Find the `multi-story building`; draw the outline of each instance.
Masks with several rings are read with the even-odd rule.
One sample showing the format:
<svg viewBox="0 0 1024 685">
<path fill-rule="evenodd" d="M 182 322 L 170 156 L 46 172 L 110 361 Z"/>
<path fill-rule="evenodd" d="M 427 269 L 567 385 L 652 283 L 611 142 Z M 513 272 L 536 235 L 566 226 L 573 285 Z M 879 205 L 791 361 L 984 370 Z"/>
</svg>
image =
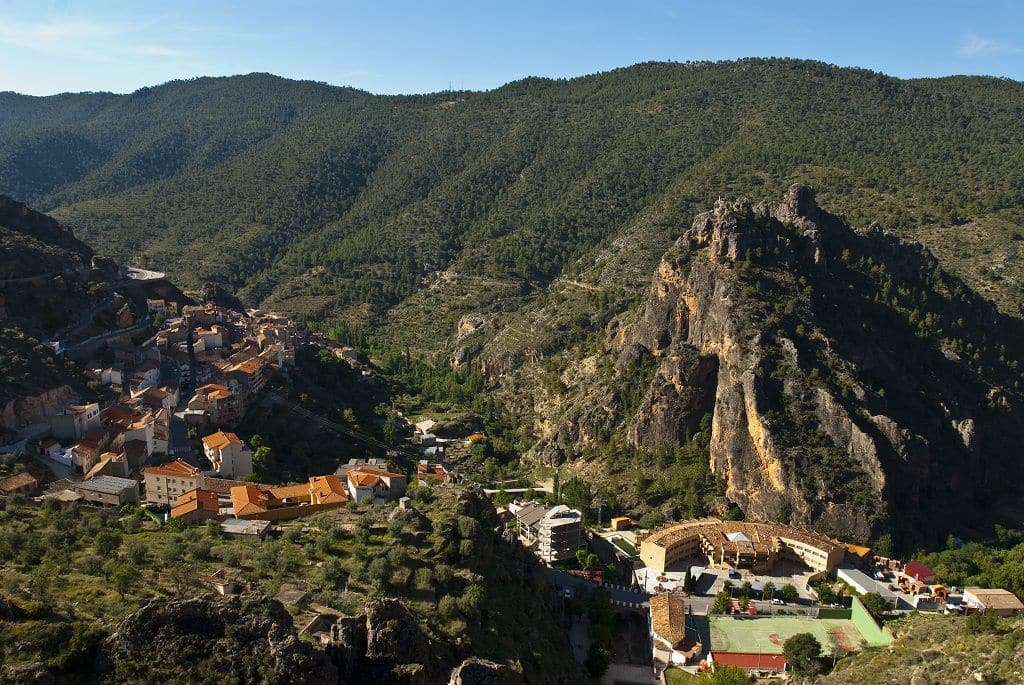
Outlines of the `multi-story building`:
<svg viewBox="0 0 1024 685">
<path fill-rule="evenodd" d="M 67 406 L 62 413 L 51 417 L 51 430 L 54 437 L 60 440 L 78 440 L 90 430 L 101 426 L 100 411 L 98 403 L 87 403 L 87 404 Z"/>
<path fill-rule="evenodd" d="M 202 439 L 205 456 L 209 459 L 214 470 L 218 472 L 222 477 L 232 479 L 240 479 L 252 474 L 253 470 L 252 459 L 252 453 L 235 433 L 219 431 Z"/>
<path fill-rule="evenodd" d="M 519 535 L 530 543 L 536 545 L 537 556 L 547 564 L 574 559 L 577 551 L 583 544 L 582 531 L 582 513 L 563 505 L 547 506 L 531 502 L 526 503 L 514 503 L 509 509 L 516 516 Z"/>
<path fill-rule="evenodd" d="M 662 571 L 679 561 L 695 556 L 705 556 L 713 565 L 751 570 L 757 573 L 768 573 L 778 561 L 785 560 L 804 565 L 815 572 L 833 574 L 845 557 L 845 546 L 840 542 L 822 534 L 782 524 L 739 521 L 726 521 L 710 518 L 679 522 L 660 528 L 640 541 L 640 558 L 649 568 Z"/>
<path fill-rule="evenodd" d="M 102 453 L 111 443 L 111 436 L 103 427 L 97 427 L 86 432 L 72 448 L 72 463 L 80 473 L 86 474 L 98 463 Z"/>
<path fill-rule="evenodd" d="M 223 518 L 220 513 L 220 501 L 217 493 L 197 488 L 181 495 L 177 498 L 170 512 L 171 518 L 178 518 L 190 522 L 199 523 L 207 520 Z"/>
<path fill-rule="evenodd" d="M 241 405 L 238 395 L 230 390 L 227 386 L 219 384 L 207 384 L 196 389 L 194 396 L 188 403 L 188 410 L 202 412 L 208 422 L 215 426 L 231 426 L 238 422 L 241 415 Z"/>
<path fill-rule="evenodd" d="M 172 462 L 158 466 L 144 467 L 143 472 L 147 503 L 151 504 L 173 506 L 179 496 L 203 486 L 204 480 L 202 472 L 197 468 L 182 460 L 178 459 Z"/>
</svg>

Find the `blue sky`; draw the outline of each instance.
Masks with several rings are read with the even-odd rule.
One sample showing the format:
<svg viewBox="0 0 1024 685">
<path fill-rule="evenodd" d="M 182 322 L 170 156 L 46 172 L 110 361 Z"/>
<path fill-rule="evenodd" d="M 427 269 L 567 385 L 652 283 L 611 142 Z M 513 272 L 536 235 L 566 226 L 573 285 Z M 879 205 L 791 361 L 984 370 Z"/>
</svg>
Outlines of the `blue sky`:
<svg viewBox="0 0 1024 685">
<path fill-rule="evenodd" d="M 1024 0 L 900 2 L 767 1 L 565 0 L 390 1 L 236 1 L 0 0 L 0 89 L 35 94 L 91 90 L 124 92 L 178 78 L 259 71 L 362 88 L 377 93 L 430 92 L 447 88 L 488 89 L 528 75 L 569 77 L 650 60 L 728 59 L 747 56 L 792 56 L 868 68 L 903 77 L 985 73 L 1024 81 Z"/>
</svg>

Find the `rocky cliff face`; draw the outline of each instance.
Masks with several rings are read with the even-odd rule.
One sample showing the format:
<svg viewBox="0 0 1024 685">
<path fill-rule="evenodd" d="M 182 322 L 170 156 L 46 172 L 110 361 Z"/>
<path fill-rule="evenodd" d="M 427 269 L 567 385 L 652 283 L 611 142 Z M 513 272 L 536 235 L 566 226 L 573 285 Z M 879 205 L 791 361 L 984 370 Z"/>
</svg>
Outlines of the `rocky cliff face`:
<svg viewBox="0 0 1024 685">
<path fill-rule="evenodd" d="M 648 449 L 684 443 L 710 414 L 710 467 L 725 482 L 726 494 L 750 518 L 788 521 L 866 538 L 891 529 L 919 542 L 968 521 L 999 517 L 994 494 L 1022 481 L 1022 464 L 1009 454 L 1024 435 L 1021 422 L 1020 321 L 999 315 L 992 305 L 943 272 L 934 258 L 920 245 L 905 245 L 875 226 L 859 233 L 817 206 L 812 189 L 795 185 L 779 203 L 721 202 L 700 216 L 664 257 L 633 320 L 617 319 L 608 326 L 606 352 L 615 358 L 614 378 L 597 397 L 602 410 L 594 422 L 595 403 L 577 399 L 548 431 L 539 450 L 549 455 L 588 440 L 596 425 L 616 424 L 633 446 Z M 642 377 L 635 370 L 654 364 L 653 373 Z"/>
<path fill-rule="evenodd" d="M 104 644 L 96 665 L 96 671 L 107 675 L 110 682 L 144 682 L 159 683 L 220 681 L 226 677 L 235 682 L 258 683 L 338 683 L 338 672 L 326 655 L 298 638 L 289 614 L 279 602 L 254 596 L 239 598 L 201 598 L 170 600 L 155 600 L 127 618 Z"/>
<path fill-rule="evenodd" d="M 76 400 L 76 392 L 69 385 L 63 385 L 36 395 L 24 396 L 9 400 L 0 406 L 0 428 L 15 429 L 23 425 L 40 422 Z"/>
</svg>

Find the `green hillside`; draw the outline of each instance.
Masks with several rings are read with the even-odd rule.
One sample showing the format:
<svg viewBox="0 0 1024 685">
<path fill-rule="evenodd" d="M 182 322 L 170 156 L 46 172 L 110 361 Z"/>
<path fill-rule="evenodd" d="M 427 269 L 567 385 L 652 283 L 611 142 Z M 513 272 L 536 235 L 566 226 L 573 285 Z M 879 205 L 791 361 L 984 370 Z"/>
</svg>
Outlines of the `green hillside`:
<svg viewBox="0 0 1024 685">
<path fill-rule="evenodd" d="M 904 81 L 874 73 L 803 61 L 754 59 L 728 63 L 646 64 L 571 80 L 525 79 L 492 91 L 392 97 L 262 75 L 174 82 L 123 96 L 88 94 L 38 98 L 1 94 L 0 190 L 54 213 L 101 253 L 159 268 L 184 285 L 221 281 L 249 299 L 317 317 L 372 321 L 446 271 L 476 278 L 483 297 L 497 286 L 517 297 L 614 253 L 616 278 L 645 282 L 671 238 L 718 195 L 774 196 L 794 180 L 816 185 L 821 200 L 861 224 L 875 219 L 905 235 L 943 246 L 959 244 L 961 222 L 998 236 L 992 261 L 1012 260 L 1019 246 L 999 226 L 1020 221 L 1024 186 L 1024 86 L 1011 81 L 973 77 Z M 1021 302 L 1018 274 L 1011 268 L 997 285 L 1000 304 L 1014 312 Z M 992 264 L 952 254 L 951 268 L 967 279 L 988 279 Z"/>
</svg>

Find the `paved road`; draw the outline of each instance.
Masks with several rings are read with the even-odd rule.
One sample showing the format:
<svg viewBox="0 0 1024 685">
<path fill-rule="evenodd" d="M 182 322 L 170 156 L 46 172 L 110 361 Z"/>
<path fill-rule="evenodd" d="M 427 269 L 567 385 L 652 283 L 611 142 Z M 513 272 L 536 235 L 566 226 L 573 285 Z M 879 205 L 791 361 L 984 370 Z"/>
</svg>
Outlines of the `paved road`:
<svg viewBox="0 0 1024 685">
<path fill-rule="evenodd" d="M 80 481 L 81 477 L 75 469 L 53 460 L 42 456 L 37 453 L 33 453 L 33 457 L 52 471 L 57 479 L 66 479 L 74 481 Z"/>
<path fill-rule="evenodd" d="M 179 457 L 192 464 L 197 465 L 193 455 L 190 441 L 188 435 L 187 425 L 183 417 L 184 411 L 176 411 L 172 413 L 170 420 L 170 447 L 173 451 L 175 457 Z"/>
<path fill-rule="evenodd" d="M 589 627 L 588 617 L 584 614 L 578 618 L 569 618 L 572 622 L 569 632 L 569 637 L 575 660 L 581 664 L 585 662 L 590 648 Z"/>
<path fill-rule="evenodd" d="M 61 352 L 73 351 L 102 340 L 116 337 L 144 329 L 150 324 L 151 317 L 147 315 L 144 319 L 133 325 L 128 327 L 105 332 L 78 343 L 61 348 Z"/>
<path fill-rule="evenodd" d="M 629 605 L 636 604 L 642 604 L 648 601 L 650 596 L 647 592 L 630 590 L 612 584 L 608 584 L 603 586 L 609 593 L 613 602 L 617 602 Z M 594 589 L 596 585 L 585 580 L 553 568 L 546 568 L 550 582 L 558 588 L 575 587 L 587 590 Z"/>
<path fill-rule="evenodd" d="M 612 663 L 601 680 L 601 685 L 655 685 L 658 681 L 653 672 L 653 669 L 649 666 L 642 666 Z"/>
<path fill-rule="evenodd" d="M 86 311 L 82 313 L 76 321 L 57 332 L 51 338 L 51 342 L 58 342 L 79 330 L 91 322 L 93 316 L 102 309 L 111 306 L 112 300 L 106 300 L 95 305 Z"/>
</svg>

